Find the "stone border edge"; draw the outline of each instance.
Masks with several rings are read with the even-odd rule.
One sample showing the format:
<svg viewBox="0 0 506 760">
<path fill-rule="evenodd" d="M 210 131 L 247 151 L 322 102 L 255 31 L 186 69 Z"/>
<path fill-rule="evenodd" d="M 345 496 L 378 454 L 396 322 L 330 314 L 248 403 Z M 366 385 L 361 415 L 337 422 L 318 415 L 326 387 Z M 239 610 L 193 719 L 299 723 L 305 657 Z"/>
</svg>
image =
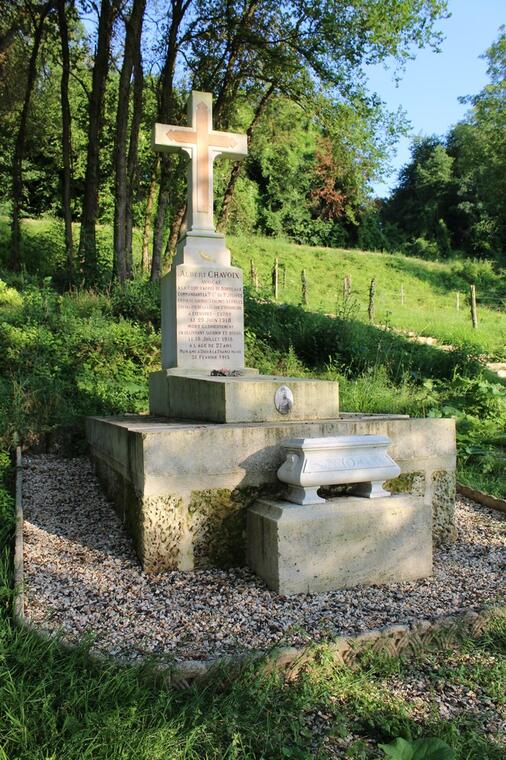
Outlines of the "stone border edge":
<svg viewBox="0 0 506 760">
<path fill-rule="evenodd" d="M 506 501 L 487 494 L 479 490 L 474 489 L 458 482 L 457 481 L 456 488 L 457 492 L 466 497 L 485 506 L 499 511 L 506 512 Z"/>
<path fill-rule="evenodd" d="M 301 647 L 277 646 L 265 651 L 254 651 L 241 655 L 234 655 L 205 660 L 190 660 L 176 664 L 146 659 L 147 664 L 151 664 L 155 678 L 160 678 L 176 689 L 189 688 L 193 683 L 229 668 L 236 671 L 249 663 L 265 660 L 263 667 L 265 673 L 282 670 L 292 677 L 296 676 L 303 666 L 318 657 L 318 653 L 324 648 L 336 665 L 342 664 L 351 665 L 366 649 L 396 657 L 400 653 L 415 654 L 432 646 L 441 647 L 461 638 L 466 634 L 478 635 L 484 629 L 491 618 L 506 615 L 506 605 L 475 610 L 465 610 L 450 616 L 444 616 L 430 620 L 420 620 L 408 625 L 393 625 L 371 630 L 353 636 L 337 637 L 332 641 L 321 644 L 312 643 Z M 33 624 L 25 615 L 24 605 L 23 528 L 22 488 L 23 467 L 21 450 L 18 446 L 16 453 L 16 521 L 14 559 L 14 588 L 15 592 L 13 616 L 16 624 L 34 632 L 46 640 L 58 640 L 57 636 Z M 92 651 L 90 655 L 96 662 L 141 668 L 143 663 L 134 663 L 125 658 L 120 658 Z M 75 650 L 78 645 L 60 640 L 60 644 L 67 650 Z"/>
<path fill-rule="evenodd" d="M 24 520 L 23 516 L 22 495 L 22 477 L 23 469 L 21 448 L 17 446 L 16 453 L 15 503 L 15 536 L 14 559 L 14 590 L 13 613 L 14 619 L 16 623 L 21 624 L 25 622 L 24 605 L 24 568 L 23 555 L 24 551 L 23 536 L 23 526 Z"/>
</svg>

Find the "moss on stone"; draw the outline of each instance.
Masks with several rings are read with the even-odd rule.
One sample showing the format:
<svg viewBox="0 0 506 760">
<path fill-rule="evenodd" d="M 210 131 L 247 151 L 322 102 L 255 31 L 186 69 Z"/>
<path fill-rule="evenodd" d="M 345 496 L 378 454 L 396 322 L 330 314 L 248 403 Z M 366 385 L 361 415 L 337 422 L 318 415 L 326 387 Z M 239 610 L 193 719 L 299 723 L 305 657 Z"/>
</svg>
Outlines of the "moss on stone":
<svg viewBox="0 0 506 760">
<path fill-rule="evenodd" d="M 384 485 L 385 489 L 393 493 L 405 493 L 416 496 L 424 496 L 426 487 L 426 482 L 425 473 L 422 471 L 413 471 L 415 472 L 404 473 L 393 479 L 386 481 Z"/>
<path fill-rule="evenodd" d="M 140 520 L 140 551 L 141 559 L 145 572 L 158 572 L 179 569 L 183 535 L 186 522 L 183 509 L 182 499 L 175 496 L 159 497 L 148 498 L 143 501 Z"/>
<path fill-rule="evenodd" d="M 255 501 L 268 493 L 274 499 L 280 490 L 269 486 L 262 486 L 231 490 L 225 489 L 211 489 L 192 492 L 188 510 L 193 538 L 193 547 L 194 567 L 199 568 L 214 566 L 225 568 L 244 565 L 246 548 L 246 518 L 247 510 Z"/>
<path fill-rule="evenodd" d="M 454 471 L 438 470 L 433 473 L 432 478 L 433 527 L 433 538 L 435 545 L 453 542 L 456 538 L 455 515 L 454 517 L 455 508 L 456 476 Z"/>
</svg>

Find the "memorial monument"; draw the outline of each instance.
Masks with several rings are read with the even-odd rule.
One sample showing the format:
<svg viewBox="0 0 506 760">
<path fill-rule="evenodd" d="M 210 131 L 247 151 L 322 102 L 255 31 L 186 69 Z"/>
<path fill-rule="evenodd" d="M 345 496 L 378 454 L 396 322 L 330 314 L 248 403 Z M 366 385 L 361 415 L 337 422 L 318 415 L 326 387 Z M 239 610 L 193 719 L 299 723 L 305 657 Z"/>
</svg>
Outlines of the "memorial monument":
<svg viewBox="0 0 506 760">
<path fill-rule="evenodd" d="M 241 270 L 231 266 L 230 251 L 226 248 L 224 236 L 215 231 L 213 213 L 213 175 L 214 159 L 221 155 L 237 161 L 247 154 L 247 136 L 212 130 L 212 98 L 209 93 L 193 92 L 188 103 L 188 128 L 156 123 L 153 135 L 153 146 L 156 151 L 169 152 L 183 150 L 189 155 L 186 230 L 178 245 L 170 273 L 162 279 L 162 367 L 208 371 L 223 366 L 230 370 L 244 367 L 243 305 L 243 283 Z"/>
<path fill-rule="evenodd" d="M 455 478 L 455 421 L 439 419 L 422 420 L 400 415 L 351 415 L 339 412 L 338 382 L 261 375 L 254 369 L 245 367 L 242 272 L 232 264 L 224 236 L 215 231 L 213 216 L 213 162 L 219 155 L 238 160 L 247 153 L 246 136 L 213 130 L 211 94 L 193 92 L 189 100 L 187 126 L 157 124 L 154 129 L 153 148 L 162 151 L 184 150 L 188 155 L 188 199 L 186 229 L 178 243 L 171 269 L 161 282 L 162 336 L 161 369 L 150 377 L 150 416 L 94 417 L 86 420 L 90 454 L 105 489 L 132 538 L 146 572 L 244 564 L 246 559 L 246 513 L 276 512 L 275 499 L 284 489 L 276 474 L 283 461 L 283 441 L 359 435 L 388 436 L 391 442 L 389 453 L 402 473 L 389 487 L 418 497 L 416 509 L 402 497 L 404 529 L 413 537 L 418 525 L 430 526 L 436 542 L 452 540 Z M 375 516 L 383 522 L 382 536 L 389 532 L 388 519 L 380 514 L 385 497 L 375 500 Z M 316 516 L 315 505 L 290 505 L 296 510 L 310 510 L 304 516 Z"/>
</svg>

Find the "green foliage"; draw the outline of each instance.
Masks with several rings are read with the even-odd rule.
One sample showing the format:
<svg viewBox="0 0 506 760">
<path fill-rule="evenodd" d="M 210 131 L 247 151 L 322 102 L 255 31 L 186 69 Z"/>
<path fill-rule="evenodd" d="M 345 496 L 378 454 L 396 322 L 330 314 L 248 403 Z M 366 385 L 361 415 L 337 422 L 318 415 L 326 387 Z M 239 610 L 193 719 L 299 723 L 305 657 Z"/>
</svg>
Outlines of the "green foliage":
<svg viewBox="0 0 506 760">
<path fill-rule="evenodd" d="M 476 96 L 462 99 L 473 106 L 465 120 L 454 127 L 445 138 L 417 138 L 413 144 L 411 161 L 401 172 L 399 184 L 384 207 L 383 216 L 403 236 L 402 249 L 413 255 L 431 258 L 450 255 L 452 251 L 462 251 L 469 256 L 493 260 L 503 265 L 506 257 L 506 114 L 504 94 L 506 83 L 506 32 L 502 26 L 498 39 L 485 54 L 489 64 L 490 83 Z"/>
<path fill-rule="evenodd" d="M 145 410 L 147 403 L 147 374 L 158 364 L 159 338 L 150 325 L 143 326 L 122 318 L 112 319 L 110 299 L 90 293 L 61 296 L 49 288 L 41 290 L 28 285 L 23 291 L 22 300 L 15 310 L 0 308 L 0 440 L 7 446 L 30 443 L 43 433 L 60 426 L 69 427 L 81 426 L 83 415 Z"/>
<path fill-rule="evenodd" d="M 391 760 L 456 760 L 456 753 L 450 746 L 441 740 L 436 738 L 423 738 L 419 739 L 414 742 L 409 742 L 400 737 L 388 745 L 382 744 L 378 745 L 383 751 L 386 757 L 391 758 Z"/>
<path fill-rule="evenodd" d="M 506 426 L 506 386 L 499 381 L 493 382 L 480 375 L 476 377 L 462 377 L 457 375 L 450 380 L 444 381 L 425 381 L 424 386 L 427 391 L 427 403 L 431 416 L 444 416 L 457 418 L 457 432 L 459 479 L 464 483 L 503 499 L 506 486 L 506 440 L 504 433 Z"/>
</svg>

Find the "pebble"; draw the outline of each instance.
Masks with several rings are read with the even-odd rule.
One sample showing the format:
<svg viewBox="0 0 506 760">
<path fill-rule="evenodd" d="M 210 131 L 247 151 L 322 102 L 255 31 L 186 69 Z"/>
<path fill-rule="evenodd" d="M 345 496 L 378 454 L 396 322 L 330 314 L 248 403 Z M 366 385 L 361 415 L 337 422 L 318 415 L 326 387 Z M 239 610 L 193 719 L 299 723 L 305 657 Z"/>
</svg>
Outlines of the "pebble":
<svg viewBox="0 0 506 760">
<path fill-rule="evenodd" d="M 506 515 L 477 505 L 464 497 L 456 497 L 457 541 L 434 552 L 434 576 L 419 581 L 347 589 L 326 593 L 285 597 L 268 590 L 263 582 L 246 568 L 198 570 L 192 573 L 175 571 L 155 576 L 143 574 L 130 541 L 86 458 L 60 458 L 53 455 L 24 456 L 23 504 L 24 518 L 25 615 L 31 622 L 72 642 L 91 632 L 94 640 L 93 650 L 136 662 L 150 656 L 172 662 L 212 658 L 268 649 L 275 645 L 299 646 L 395 624 L 407 624 L 467 610 L 479 610 L 485 606 L 505 604 L 504 573 L 506 566 Z"/>
</svg>

